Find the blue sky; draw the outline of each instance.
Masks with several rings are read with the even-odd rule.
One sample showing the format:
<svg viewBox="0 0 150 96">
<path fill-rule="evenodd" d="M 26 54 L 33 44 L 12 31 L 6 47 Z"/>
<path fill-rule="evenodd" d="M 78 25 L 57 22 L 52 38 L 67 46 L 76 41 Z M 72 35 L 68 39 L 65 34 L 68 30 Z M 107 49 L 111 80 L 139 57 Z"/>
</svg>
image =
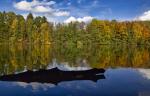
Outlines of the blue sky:
<svg viewBox="0 0 150 96">
<path fill-rule="evenodd" d="M 89 21 L 94 18 L 101 19 L 105 19 L 110 20 L 114 19 L 119 20 L 137 20 L 135 19 L 142 20 L 150 20 L 150 0 L 0 0 L 0 11 L 13 11 L 18 14 L 22 14 L 25 18 L 29 12 L 31 12 L 35 15 L 33 16 L 45 16 L 47 17 L 49 21 L 59 22 L 82 21 L 88 22 Z"/>
</svg>

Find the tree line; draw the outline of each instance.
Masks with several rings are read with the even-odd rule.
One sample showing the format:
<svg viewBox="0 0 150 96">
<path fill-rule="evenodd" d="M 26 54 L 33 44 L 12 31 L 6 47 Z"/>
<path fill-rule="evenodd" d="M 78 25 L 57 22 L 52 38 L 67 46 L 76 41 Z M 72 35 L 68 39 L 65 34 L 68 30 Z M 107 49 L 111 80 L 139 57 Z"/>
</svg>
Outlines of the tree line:
<svg viewBox="0 0 150 96">
<path fill-rule="evenodd" d="M 57 24 L 52 23 L 47 21 L 46 17 L 41 17 L 39 16 L 34 18 L 32 14 L 28 14 L 27 18 L 25 19 L 22 15 L 18 15 L 12 12 L 0 12 L 0 43 L 8 43 L 12 44 L 17 42 L 25 44 L 27 43 L 32 44 L 49 44 L 69 46 L 73 46 L 82 47 L 83 45 L 102 44 L 134 44 L 139 45 L 144 44 L 150 44 L 150 21 L 125 21 L 121 22 L 114 20 L 110 21 L 106 20 L 100 20 L 94 19 L 90 22 L 89 23 L 79 22 L 71 22 L 68 24 L 61 23 Z"/>
<path fill-rule="evenodd" d="M 51 36 L 50 38 L 52 31 L 52 26 L 47 20 L 45 17 L 36 17 L 35 19 L 31 13 L 27 16 L 26 20 L 22 15 L 16 15 L 15 13 L 11 12 L 6 13 L 6 12 L 1 13 L 0 11 L 0 42 L 3 43 L 12 43 L 16 42 L 25 43 L 36 43 L 49 44 L 51 41 Z"/>
</svg>

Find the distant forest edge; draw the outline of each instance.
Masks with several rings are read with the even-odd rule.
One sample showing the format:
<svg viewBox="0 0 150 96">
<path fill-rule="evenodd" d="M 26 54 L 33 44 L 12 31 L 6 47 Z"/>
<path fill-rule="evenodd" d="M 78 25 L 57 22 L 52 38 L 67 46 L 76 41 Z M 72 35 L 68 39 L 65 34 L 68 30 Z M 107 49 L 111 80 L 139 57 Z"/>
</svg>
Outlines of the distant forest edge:
<svg viewBox="0 0 150 96">
<path fill-rule="evenodd" d="M 93 19 L 91 22 L 87 23 L 81 22 L 83 23 L 77 22 L 73 22 L 66 24 L 62 23 L 56 24 L 47 21 L 46 17 L 35 17 L 35 19 L 31 13 L 27 16 L 26 20 L 22 15 L 16 15 L 15 13 L 11 12 L 0 12 L 0 43 L 9 43 L 11 44 L 16 43 L 39 44 L 54 44 L 68 46 L 75 46 L 82 47 L 83 45 L 102 44 L 125 44 L 146 45 L 150 45 L 150 21 L 127 21 L 119 22 L 115 20 L 110 21 L 106 20 L 101 20 Z"/>
</svg>

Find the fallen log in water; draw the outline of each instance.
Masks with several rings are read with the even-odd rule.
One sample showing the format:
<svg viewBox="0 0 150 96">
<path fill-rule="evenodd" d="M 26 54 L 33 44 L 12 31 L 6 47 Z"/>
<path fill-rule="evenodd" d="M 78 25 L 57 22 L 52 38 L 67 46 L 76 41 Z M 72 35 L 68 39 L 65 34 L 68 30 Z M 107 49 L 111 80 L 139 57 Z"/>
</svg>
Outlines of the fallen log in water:
<svg viewBox="0 0 150 96">
<path fill-rule="evenodd" d="M 33 72 L 35 71 L 29 71 L 17 74 L 5 75 L 0 77 L 0 81 L 9 81 L 24 82 L 28 83 L 33 82 L 45 83 L 49 83 L 58 84 L 60 82 L 66 81 L 79 80 L 89 80 L 96 81 L 100 79 L 105 79 L 104 74 L 105 70 L 103 69 L 93 69 L 81 71 L 64 71 L 60 70 L 57 68 L 52 68 L 54 69 L 44 70 L 44 69 L 37 71 Z M 97 75 L 98 74 L 100 75 Z"/>
</svg>

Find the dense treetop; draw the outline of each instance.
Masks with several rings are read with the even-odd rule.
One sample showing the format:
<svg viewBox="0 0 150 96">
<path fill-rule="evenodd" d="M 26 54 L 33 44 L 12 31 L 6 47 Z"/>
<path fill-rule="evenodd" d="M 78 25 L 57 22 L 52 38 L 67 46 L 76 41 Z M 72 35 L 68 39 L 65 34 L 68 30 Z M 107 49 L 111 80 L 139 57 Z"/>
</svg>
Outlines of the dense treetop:
<svg viewBox="0 0 150 96">
<path fill-rule="evenodd" d="M 146 44 L 150 44 L 150 21 L 129 21 L 119 22 L 115 20 L 110 21 L 93 19 L 92 21 L 87 24 L 83 22 L 81 23 L 77 22 L 73 22 L 66 24 L 62 23 L 58 24 L 54 24 L 47 21 L 48 20 L 44 17 L 35 17 L 35 19 L 31 13 L 27 16 L 26 20 L 22 15 L 16 15 L 15 13 L 11 12 L 5 13 L 7 12 L 0 12 L 0 43 L 8 43 L 13 44 L 14 42 L 16 43 L 41 44 L 54 44 L 68 46 L 73 46 L 82 47 L 83 45 L 96 44 L 139 44 L 137 45 Z"/>
</svg>

